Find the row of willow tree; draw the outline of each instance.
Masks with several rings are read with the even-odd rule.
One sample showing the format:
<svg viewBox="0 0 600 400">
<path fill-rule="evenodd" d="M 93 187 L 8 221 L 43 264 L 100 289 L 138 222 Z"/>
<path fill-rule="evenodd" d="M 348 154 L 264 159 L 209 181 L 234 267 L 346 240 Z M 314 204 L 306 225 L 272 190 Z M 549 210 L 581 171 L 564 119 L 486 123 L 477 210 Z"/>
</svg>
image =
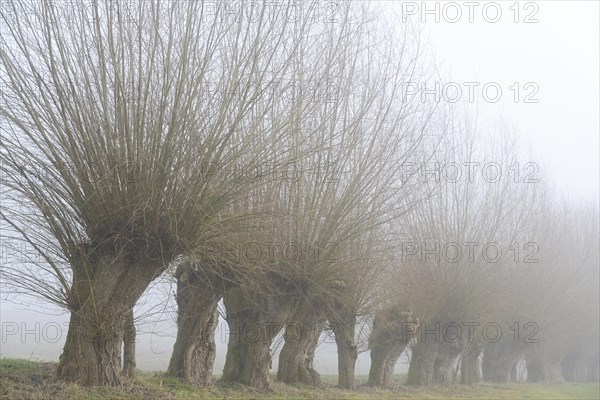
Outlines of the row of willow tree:
<svg viewBox="0 0 600 400">
<path fill-rule="evenodd" d="M 2 266 L 3 283 L 16 292 L 33 294 L 67 309 L 72 316 L 57 374 L 63 379 L 86 385 L 117 385 L 135 370 L 133 308 L 152 282 L 165 273 L 177 280 L 178 334 L 167 373 L 199 386 L 210 383 L 215 355 L 214 333 L 221 299 L 231 334 L 222 380 L 268 388 L 272 342 L 283 334 L 276 379 L 291 384 L 320 385 L 313 358 L 323 330 L 332 332 L 337 343 L 340 387 L 353 388 L 357 353 L 371 349 L 369 384 L 392 386 L 395 363 L 405 350 L 411 355 L 408 384 L 422 385 L 517 380 L 517 366 L 525 359 L 529 381 L 598 379 L 598 212 L 596 206 L 557 200 L 535 162 L 520 162 L 521 151 L 506 129 L 486 129 L 451 106 L 430 100 L 414 87 L 437 78 L 415 26 L 392 19 L 390 10 L 365 3 L 340 3 L 336 10 L 296 2 L 271 4 L 188 1 L 92 1 L 61 7 L 55 2 L 14 2 L 1 10 L 0 81 L 3 87 L 0 155 L 3 243 L 23 243 L 40 257 L 14 259 Z"/>
</svg>

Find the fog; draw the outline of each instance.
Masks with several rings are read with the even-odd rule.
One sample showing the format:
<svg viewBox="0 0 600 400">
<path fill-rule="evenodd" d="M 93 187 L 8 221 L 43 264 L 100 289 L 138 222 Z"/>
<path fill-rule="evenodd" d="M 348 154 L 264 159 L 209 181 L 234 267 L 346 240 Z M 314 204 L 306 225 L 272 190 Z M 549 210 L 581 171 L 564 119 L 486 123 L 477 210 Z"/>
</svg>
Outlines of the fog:
<svg viewBox="0 0 600 400">
<path fill-rule="evenodd" d="M 14 357 L 50 361 L 57 360 L 62 351 L 69 321 L 69 315 L 56 308 L 48 307 L 46 311 L 33 311 L 31 302 L 20 305 L 6 302 L 2 308 L 2 351 L 0 357 Z M 156 371 L 163 371 L 167 369 L 176 335 L 176 322 L 173 313 L 176 309 L 173 301 L 171 301 L 169 315 L 147 317 L 136 323 L 139 330 L 136 355 L 139 368 L 143 370 Z M 325 334 L 321 336 L 321 343 L 316 353 L 315 365 L 318 372 L 325 375 L 335 375 L 337 371 L 337 357 L 335 339 Z M 217 353 L 213 370 L 215 374 L 220 375 L 224 366 L 229 328 L 225 320 L 221 317 L 218 322 L 215 337 Z M 357 374 L 367 374 L 369 369 L 368 354 L 362 353 L 358 358 L 356 367 Z M 397 365 L 397 371 L 406 371 L 408 367 L 407 359 Z M 277 369 L 277 358 L 274 357 L 273 368 Z M 273 349 L 275 353 L 279 350 L 276 345 Z M 152 301 L 146 297 L 141 301 Z M 158 318 L 163 322 L 155 322 Z M 164 304 L 157 307 L 163 308 Z"/>
<path fill-rule="evenodd" d="M 503 11 L 498 23 L 492 23 L 481 15 L 480 8 L 491 2 L 482 2 L 473 15 L 473 22 L 469 21 L 468 10 L 462 3 L 432 2 L 429 6 L 432 13 L 424 13 L 422 2 L 381 3 L 383 8 L 397 14 L 398 18 L 425 19 L 419 23 L 423 33 L 425 57 L 435 62 L 436 70 L 426 89 L 436 91 L 436 84 L 461 88 L 462 94 L 456 103 L 463 105 L 472 123 L 482 127 L 501 126 L 514 133 L 519 142 L 519 158 L 521 165 L 534 162 L 544 179 L 551 182 L 559 198 L 565 198 L 575 203 L 588 202 L 598 204 L 600 173 L 600 121 L 599 116 L 600 94 L 599 21 L 600 3 L 588 1 L 548 1 L 544 2 L 518 2 L 518 17 L 510 2 L 494 3 Z M 14 293 L 7 285 L 1 284 L 0 320 L 1 330 L 0 357 L 12 357 L 57 361 L 62 352 L 68 330 L 70 313 L 44 300 Z M 143 293 L 134 310 L 137 330 L 136 349 L 137 369 L 153 371 L 167 371 L 177 333 L 176 281 L 165 273 Z M 315 355 L 314 367 L 321 375 L 338 375 L 338 363 L 336 343 L 332 333 L 322 333 Z M 223 317 L 225 310 L 222 300 L 219 304 L 220 314 L 215 335 L 216 351 L 213 373 L 220 376 L 225 364 L 229 328 Z M 370 355 L 364 337 L 354 369 L 357 375 L 369 375 Z M 0 259 L 3 264 L 13 262 L 19 251 L 10 240 L 3 238 Z M 274 342 L 271 372 L 277 371 L 277 355 L 282 343 L 280 332 Z M 408 354 L 404 353 L 395 367 L 395 372 L 407 372 L 409 367 Z M 488 84 L 500 89 L 502 94 L 491 99 L 480 89 Z M 455 23 L 455 9 L 460 9 L 464 15 Z M 469 99 L 469 85 L 475 87 L 473 100 Z M 456 95 L 455 91 L 441 92 L 442 97 Z M 431 101 L 438 93 L 429 93 L 425 90 Z"/>
</svg>

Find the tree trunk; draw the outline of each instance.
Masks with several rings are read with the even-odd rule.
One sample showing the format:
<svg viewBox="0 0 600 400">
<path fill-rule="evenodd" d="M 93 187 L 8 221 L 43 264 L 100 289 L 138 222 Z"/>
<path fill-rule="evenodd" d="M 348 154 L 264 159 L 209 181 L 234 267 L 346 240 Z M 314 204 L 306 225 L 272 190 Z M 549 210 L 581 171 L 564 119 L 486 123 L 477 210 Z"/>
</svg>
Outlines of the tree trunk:
<svg viewBox="0 0 600 400">
<path fill-rule="evenodd" d="M 123 341 L 123 375 L 129 377 L 133 377 L 136 369 L 135 347 L 136 343 L 136 330 L 134 320 L 134 313 L 132 308 L 126 315 L 125 319 Z"/>
<path fill-rule="evenodd" d="M 409 342 L 417 331 L 419 324 L 419 320 L 403 307 L 396 306 L 383 309 L 377 312 L 373 321 L 373 326 L 371 334 L 369 337 L 369 345 L 371 361 L 368 384 L 374 386 L 382 386 L 389 387 L 393 386 L 393 373 L 397 361 Z"/>
<path fill-rule="evenodd" d="M 387 347 L 381 347 L 372 347 L 370 351 L 370 357 L 371 361 L 369 373 L 368 384 L 372 386 L 384 386 L 384 380 L 387 364 L 387 359 L 389 355 Z"/>
<path fill-rule="evenodd" d="M 319 338 L 326 320 L 325 312 L 322 306 L 318 304 L 312 304 L 305 301 L 300 305 L 296 311 L 290 318 L 286 325 L 284 336 L 284 344 L 279 356 L 277 379 L 282 382 L 295 385 L 300 384 L 316 387 L 321 385 L 320 375 L 313 367 L 314 353 L 318 344 Z"/>
<path fill-rule="evenodd" d="M 471 342 L 468 347 L 462 355 L 461 360 L 461 384 L 471 385 L 480 382 L 482 378 L 481 373 L 481 354 L 484 347 L 475 342 Z"/>
<path fill-rule="evenodd" d="M 531 349 L 533 350 L 526 353 L 527 381 L 533 383 L 551 383 L 564 381 L 561 370 L 561 363 L 552 359 L 536 349 Z"/>
<path fill-rule="evenodd" d="M 304 367 L 306 371 L 310 376 L 310 381 L 312 382 L 312 386 L 317 387 L 321 387 L 321 379 L 319 374 L 314 367 L 314 363 L 315 353 L 319 343 L 320 334 L 323 331 L 326 320 L 327 319 L 323 319 L 321 323 L 313 332 L 315 333 L 313 339 L 308 348 L 306 352 L 305 363 Z"/>
<path fill-rule="evenodd" d="M 60 379 L 86 386 L 115 386 L 120 384 L 121 364 L 121 351 L 123 316 L 115 315 L 112 319 L 107 318 L 103 321 L 105 328 L 88 322 L 91 318 L 87 316 L 83 317 L 76 313 L 72 313 L 64 349 L 60 358 L 57 372 Z"/>
<path fill-rule="evenodd" d="M 579 382 L 594 381 L 594 371 L 597 375 L 598 368 L 597 365 L 599 356 L 593 352 L 596 349 L 584 347 L 570 352 L 564 359 L 561 364 L 562 375 L 565 381 L 572 382 Z"/>
<path fill-rule="evenodd" d="M 370 351 L 370 357 L 371 361 L 369 373 L 368 384 L 372 386 L 384 386 L 384 381 L 389 353 L 388 348 L 381 346 L 382 347 L 372 347 Z"/>
<path fill-rule="evenodd" d="M 456 382 L 457 368 L 457 362 L 464 348 L 464 344 L 462 341 L 454 343 L 446 341 L 442 341 L 438 347 L 438 352 L 434 364 L 434 383 L 440 385 L 451 385 Z"/>
<path fill-rule="evenodd" d="M 394 371 L 397 361 L 405 349 L 407 345 L 406 343 L 396 343 L 389 352 L 386 360 L 384 370 L 383 379 L 382 383 L 384 387 L 390 388 L 394 386 Z"/>
<path fill-rule="evenodd" d="M 511 378 L 511 382 L 512 382 L 516 383 L 518 380 L 518 369 L 517 367 L 518 363 L 516 363 L 511 369 L 510 374 Z"/>
<path fill-rule="evenodd" d="M 225 291 L 222 279 L 214 274 L 190 267 L 188 264 L 181 264 L 176 272 L 177 282 L 177 296 L 178 314 L 177 321 L 178 331 L 168 369 L 167 374 L 183 379 L 187 383 L 198 386 L 204 386 L 209 384 L 212 377 L 214 361 L 216 354 L 216 345 L 214 339 L 214 335 L 218 320 L 218 303 Z"/>
<path fill-rule="evenodd" d="M 280 332 L 289 316 L 298 302 L 290 295 L 277 295 L 257 294 L 250 296 L 240 288 L 234 288 L 225 292 L 224 299 L 226 310 L 226 317 L 231 334 L 229 339 L 226 359 L 222 378 L 223 382 L 236 382 L 259 389 L 269 389 L 269 370 L 271 366 L 271 354 L 270 347 L 275 336 Z"/>
<path fill-rule="evenodd" d="M 571 353 L 563 360 L 561 368 L 562 368 L 563 374 L 565 381 L 572 382 L 583 382 L 587 380 L 588 373 L 587 368 L 587 364 L 581 355 L 577 354 Z"/>
<path fill-rule="evenodd" d="M 434 383 L 438 385 L 452 385 L 454 382 L 455 373 L 454 375 L 455 365 L 457 358 L 453 357 L 447 354 L 437 354 L 434 364 Z"/>
<path fill-rule="evenodd" d="M 338 357 L 338 387 L 345 389 L 354 389 L 354 377 L 355 365 L 358 354 L 357 347 L 355 341 L 356 313 L 353 309 L 342 304 L 337 304 L 336 311 L 332 313 L 329 318 L 330 326 L 334 333 L 336 341 Z"/>
<path fill-rule="evenodd" d="M 59 361 L 57 372 L 58 377 L 63 380 L 89 386 L 110 385 L 119 385 L 121 381 L 121 349 L 123 338 L 123 330 L 127 315 L 148 286 L 164 269 L 162 263 L 147 260 L 142 263 L 131 263 L 118 258 L 97 254 L 101 251 L 96 248 L 92 252 L 76 254 L 72 262 L 73 282 L 71 289 L 67 295 L 71 312 L 70 322 L 64 349 Z"/>
<path fill-rule="evenodd" d="M 434 366 L 438 352 L 438 343 L 434 340 L 422 340 L 415 344 L 412 349 L 411 358 L 407 381 L 407 385 L 422 386 L 432 385 L 434 382 Z"/>
<path fill-rule="evenodd" d="M 485 343 L 482 364 L 482 370 L 483 380 L 487 382 L 500 383 L 509 383 L 514 381 L 512 371 L 515 370 L 518 363 L 521 359 L 523 354 L 522 347 L 517 343 L 512 342 L 508 339 L 493 343 Z"/>
</svg>

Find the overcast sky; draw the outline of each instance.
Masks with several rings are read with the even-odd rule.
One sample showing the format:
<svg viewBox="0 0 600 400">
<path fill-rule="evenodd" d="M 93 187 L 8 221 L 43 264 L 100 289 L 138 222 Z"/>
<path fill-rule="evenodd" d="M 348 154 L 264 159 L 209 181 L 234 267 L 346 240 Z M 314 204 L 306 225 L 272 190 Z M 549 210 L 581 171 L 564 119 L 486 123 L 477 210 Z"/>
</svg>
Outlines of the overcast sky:
<svg viewBox="0 0 600 400">
<path fill-rule="evenodd" d="M 457 83 L 474 81 L 482 84 L 497 82 L 503 91 L 500 101 L 494 103 L 483 101 L 480 90 L 477 103 L 487 118 L 498 118 L 515 127 L 524 147 L 529 148 L 546 166 L 549 177 L 560 191 L 576 198 L 598 199 L 599 187 L 599 139 L 600 135 L 599 114 L 600 101 L 599 26 L 599 1 L 537 1 L 526 7 L 527 2 L 519 2 L 519 23 L 515 23 L 514 1 L 500 1 L 502 16 L 497 23 L 486 22 L 493 20 L 495 7 L 487 6 L 487 15 L 483 13 L 484 2 L 473 10 L 473 23 L 469 23 L 468 8 L 462 6 L 463 17 L 456 23 L 449 22 L 455 18 L 454 7 L 440 3 L 440 23 L 435 23 L 435 14 L 417 14 L 416 17 L 425 17 L 429 40 L 443 75 Z M 519 83 L 521 99 L 516 103 L 513 97 L 515 90 L 509 89 L 515 82 Z M 397 8 L 411 14 L 415 12 L 411 7 L 413 3 L 396 4 Z M 525 95 L 532 94 L 536 88 L 540 89 L 531 98 L 539 103 L 524 103 Z M 525 24 L 525 19 L 539 21 Z M 529 81 L 535 84 L 524 88 Z"/>
<path fill-rule="evenodd" d="M 496 3 L 503 13 L 498 22 L 492 23 L 496 6 L 486 6 L 487 14 L 483 15 L 483 6 L 492 2 L 479 2 L 473 13 L 473 23 L 469 22 L 469 10 L 457 1 L 463 17 L 456 23 L 449 22 L 456 17 L 456 7 L 439 4 L 439 22 L 435 22 L 436 14 L 427 14 L 425 32 L 445 80 L 461 85 L 465 82 L 478 82 L 478 89 L 491 82 L 501 88 L 502 96 L 497 103 L 486 102 L 481 90 L 474 90 L 481 118 L 500 119 L 515 128 L 525 147 L 529 147 L 536 159 L 541 160 L 559 190 L 573 198 L 598 199 L 599 185 L 599 69 L 599 3 L 595 1 L 537 1 L 525 7 L 525 2 L 519 3 L 519 16 L 515 15 L 514 1 Z M 0 356 L 15 356 L 57 360 L 63 345 L 69 315 L 42 314 L 3 301 L 1 307 L 2 338 L 0 344 Z M 143 330 L 161 333 L 141 335 L 138 347 L 138 366 L 143 369 L 163 369 L 167 366 L 175 334 L 173 321 L 167 321 L 171 328 L 163 331 L 161 326 L 145 325 Z M 321 373 L 336 374 L 336 359 L 335 346 L 330 344 L 319 348 L 315 365 Z M 397 2 L 391 5 L 398 13 L 410 13 L 413 17 L 422 17 L 421 2 Z M 220 372 L 224 361 L 226 345 L 218 338 L 218 351 L 215 371 Z M 357 365 L 357 374 L 368 373 L 368 354 L 362 354 Z M 56 324 L 62 327 L 62 338 L 54 339 Z M 520 98 L 516 103 L 513 96 L 518 86 Z M 527 95 L 538 103 L 525 103 Z M 524 23 L 525 18 L 539 22 Z M 23 336 L 23 329 L 31 332 Z M 431 10 L 434 2 L 428 2 Z M 464 86 L 466 97 L 468 88 Z"/>
</svg>

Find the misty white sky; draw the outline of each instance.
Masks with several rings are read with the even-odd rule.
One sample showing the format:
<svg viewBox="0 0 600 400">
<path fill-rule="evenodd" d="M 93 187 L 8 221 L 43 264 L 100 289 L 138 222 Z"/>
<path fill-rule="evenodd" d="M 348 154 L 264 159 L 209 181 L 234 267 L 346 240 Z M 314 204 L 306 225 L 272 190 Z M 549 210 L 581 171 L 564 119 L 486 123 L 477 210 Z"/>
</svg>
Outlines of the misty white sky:
<svg viewBox="0 0 600 400">
<path fill-rule="evenodd" d="M 513 0 L 498 2 L 503 14 L 498 23 L 487 22 L 482 15 L 483 2 L 474 11 L 474 23 L 469 22 L 467 9 L 463 7 L 461 20 L 455 23 L 447 22 L 441 13 L 445 3 L 440 3 L 440 22 L 436 24 L 434 15 L 426 15 L 427 21 L 425 31 L 438 63 L 441 75 L 447 80 L 460 84 L 464 82 L 497 83 L 503 91 L 500 101 L 494 104 L 483 100 L 480 89 L 475 91 L 481 119 L 498 119 L 515 128 L 524 146 L 528 148 L 535 160 L 540 160 L 559 191 L 573 198 L 598 199 L 599 185 L 599 107 L 600 103 L 599 66 L 599 1 L 536 1 L 537 8 L 524 9 L 525 2 L 520 3 L 519 23 L 514 22 Z M 27 305 L 17 305 L 5 302 L 7 296 L 3 294 L 0 310 L 2 333 L 0 344 L 0 356 L 13 356 L 57 360 L 63 345 L 68 315 L 45 314 L 27 309 Z M 166 369 L 175 335 L 173 321 L 167 322 L 172 327 L 166 330 L 159 326 L 147 325 L 143 329 L 161 333 L 141 335 L 138 347 L 138 367 L 145 369 Z M 335 344 L 321 346 L 317 355 L 316 366 L 321 373 L 336 374 L 336 359 Z M 523 98 L 532 90 L 525 90 L 524 85 L 530 81 L 540 89 L 533 97 L 538 103 L 515 102 L 510 88 L 517 81 Z M 42 330 L 46 327 L 46 334 L 53 338 L 55 327 L 43 324 L 53 323 L 62 326 L 63 338 L 51 343 L 44 339 Z M 215 372 L 219 373 L 224 361 L 226 345 L 217 339 L 218 350 Z M 359 357 L 357 374 L 368 373 L 368 352 Z M 538 23 L 523 23 L 523 19 L 534 11 Z M 402 2 L 386 3 L 398 13 L 403 11 Z M 404 2 L 405 11 L 408 3 L 421 7 L 420 2 Z M 23 335 L 22 329 L 28 329 L 35 333 Z M 6 334 L 16 326 L 17 333 Z M 428 2 L 430 9 L 434 7 L 434 2 Z"/>
<path fill-rule="evenodd" d="M 435 23 L 435 15 L 425 15 L 427 32 L 443 77 L 458 83 L 476 81 L 483 85 L 488 82 L 498 82 L 503 91 L 501 99 L 495 104 L 481 100 L 478 104 L 485 118 L 499 118 L 516 129 L 524 147 L 530 150 L 535 159 L 540 159 L 547 168 L 547 173 L 560 191 L 574 198 L 598 199 L 599 187 L 599 145 L 600 129 L 599 120 L 600 94 L 599 77 L 600 73 L 599 54 L 600 44 L 599 1 L 534 1 L 538 8 L 523 6 L 528 2 L 520 2 L 519 24 L 514 22 L 513 1 L 499 1 L 503 15 L 497 23 L 485 22 L 482 10 L 487 1 L 473 11 L 474 22 L 469 24 L 467 8 L 462 7 L 463 15 L 459 22 L 453 23 L 443 20 L 445 2 L 440 3 L 440 23 Z M 540 88 L 534 97 L 539 103 L 515 103 L 510 86 L 519 81 L 522 96 L 533 90 L 523 90 L 524 83 L 533 82 Z M 529 14 L 540 22 L 534 23 L 522 22 Z M 456 16 L 447 5 L 446 16 L 451 20 Z M 488 8 L 488 19 L 494 19 L 493 8 Z M 405 3 L 404 10 L 412 11 Z M 399 3 L 395 6 L 402 11 L 402 7 Z"/>
</svg>

